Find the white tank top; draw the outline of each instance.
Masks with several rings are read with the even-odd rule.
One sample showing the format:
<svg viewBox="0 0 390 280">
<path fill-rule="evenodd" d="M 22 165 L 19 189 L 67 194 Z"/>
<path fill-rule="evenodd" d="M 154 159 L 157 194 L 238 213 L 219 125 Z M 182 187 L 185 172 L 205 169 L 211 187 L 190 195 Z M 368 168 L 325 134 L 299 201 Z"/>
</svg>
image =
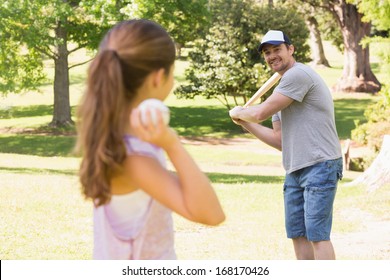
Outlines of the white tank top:
<svg viewBox="0 0 390 280">
<path fill-rule="evenodd" d="M 141 220 L 145 218 L 151 198 L 148 194 L 141 190 L 137 190 L 128 194 L 120 195 L 112 195 L 110 203 L 106 207 L 106 214 L 108 219 L 111 226 L 119 237 L 126 239 L 133 237 L 136 233 L 135 230 L 137 230 L 135 225 L 139 224 Z"/>
</svg>

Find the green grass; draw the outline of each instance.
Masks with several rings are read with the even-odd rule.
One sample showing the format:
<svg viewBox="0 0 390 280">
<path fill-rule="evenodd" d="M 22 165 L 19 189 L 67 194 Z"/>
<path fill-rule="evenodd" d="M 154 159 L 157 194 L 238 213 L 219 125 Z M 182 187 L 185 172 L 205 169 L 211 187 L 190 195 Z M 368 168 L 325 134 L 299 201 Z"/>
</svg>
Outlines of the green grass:
<svg viewBox="0 0 390 280">
<path fill-rule="evenodd" d="M 92 241 L 92 228 L 91 203 L 82 199 L 75 174 L 79 162 L 78 158 L 63 158 L 8 154 L 1 154 L 0 163 L 0 190 L 1 194 L 0 209 L 0 226 L 1 230 L 0 241 L 0 259 L 91 259 Z M 226 151 L 233 147 L 225 146 L 225 150 L 203 147 L 204 153 L 213 150 L 213 156 L 208 159 L 203 154 L 198 159 L 196 151 L 191 149 L 192 145 L 188 145 L 189 150 L 213 183 L 227 216 L 227 221 L 218 227 L 208 227 L 193 223 L 174 214 L 177 253 L 180 259 L 294 259 L 291 243 L 284 236 L 282 191 L 283 171 L 273 163 L 258 165 L 249 158 L 246 163 L 239 159 L 235 163 L 230 159 L 225 159 Z M 365 226 L 365 220 L 351 220 L 350 216 L 342 214 L 350 211 L 361 211 L 385 220 L 388 215 L 390 192 L 389 188 L 384 188 L 374 193 L 368 193 L 363 186 L 347 187 L 343 185 L 357 174 L 346 172 L 347 180 L 342 182 L 338 192 L 335 207 L 334 235 L 346 235 L 358 231 Z M 338 248 L 338 259 L 388 259 L 389 254 L 377 255 L 352 255 L 345 249 Z M 255 155 L 266 160 L 268 156 Z"/>
<path fill-rule="evenodd" d="M 367 121 L 364 115 L 364 112 L 367 107 L 375 102 L 376 98 L 367 96 L 367 98 L 360 99 L 347 97 L 334 100 L 335 106 L 336 125 L 338 133 L 340 139 L 346 139 L 351 138 L 351 132 L 355 127 L 355 121 L 360 121 L 361 124 Z"/>
<path fill-rule="evenodd" d="M 0 241 L 0 259 L 85 259 L 90 258 L 91 236 L 90 232 L 91 226 L 91 205 L 83 201 L 77 188 L 76 176 L 64 175 L 41 174 L 10 173 L 0 173 L 1 182 L 0 225 L 1 230 Z"/>
<path fill-rule="evenodd" d="M 17 134 L 0 134 L 0 153 L 8 153 L 23 154 L 45 156 L 51 157 L 58 156 L 69 156 L 71 153 L 74 146 L 75 141 L 75 137 L 69 136 L 36 135 L 24 134 L 19 135 Z"/>
<path fill-rule="evenodd" d="M 51 120 L 53 98 L 51 86 L 47 84 L 41 87 L 41 92 L 1 97 L 0 102 L 0 259 L 90 259 L 92 250 L 92 204 L 82 198 L 76 174 L 80 159 L 71 154 L 75 140 L 74 127 L 67 131 L 52 131 L 45 127 Z M 175 215 L 176 248 L 179 259 L 294 259 L 291 242 L 285 237 L 282 189 L 284 174 L 281 164 L 281 153 L 259 142 L 244 142 L 253 138 L 231 122 L 226 108 L 217 101 L 198 98 L 192 100 L 178 99 L 172 95 L 165 101 L 171 110 L 171 125 L 182 137 L 186 147 L 213 183 L 227 216 L 227 221 L 218 227 L 208 227 L 193 223 Z M 363 212 L 380 220 L 387 220 L 390 207 L 390 191 L 387 186 L 373 193 L 367 193 L 364 186 L 350 187 L 345 185 L 359 174 L 355 172 L 346 172 L 345 178 L 340 184 L 335 205 L 334 232 L 336 237 L 351 234 L 365 227 L 365 219 L 351 219 L 350 213 Z M 338 132 L 341 139 L 349 138 L 355 120 L 364 121 L 363 110 L 377 99 L 367 94 L 344 94 L 336 93 L 334 97 Z M 71 70 L 71 102 L 73 114 L 83 91 L 86 66 Z M 328 57 L 333 68 L 317 69 L 330 87 L 340 77 L 342 56 L 333 50 Z M 339 259 L 389 259 L 390 251 L 372 255 L 368 249 L 365 254 L 350 252 L 348 247 L 342 246 L 336 249 Z M 184 61 L 177 61 L 175 76 L 177 84 L 185 82 L 184 71 L 188 64 Z M 48 68 L 48 73 L 52 73 L 52 69 Z"/>
</svg>

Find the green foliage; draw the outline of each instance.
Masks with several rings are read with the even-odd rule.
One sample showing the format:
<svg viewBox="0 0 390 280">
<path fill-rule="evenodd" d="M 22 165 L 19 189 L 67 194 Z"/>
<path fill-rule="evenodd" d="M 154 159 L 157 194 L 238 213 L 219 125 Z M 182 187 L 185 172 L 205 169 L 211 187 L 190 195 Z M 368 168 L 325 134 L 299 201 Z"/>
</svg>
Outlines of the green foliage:
<svg viewBox="0 0 390 280">
<path fill-rule="evenodd" d="M 383 73 L 387 73 L 388 76 L 390 72 L 390 38 L 376 37 L 366 38 L 362 43 L 364 47 L 365 44 L 370 44 L 370 52 L 375 51 L 375 54 L 379 57 L 381 62 L 380 65 L 380 72 Z"/>
<path fill-rule="evenodd" d="M 3 1 L 0 10 L 1 21 L 0 26 L 0 91 L 4 93 L 22 91 L 32 89 L 36 90 L 39 85 L 46 80 L 43 70 L 43 61 L 48 58 L 54 60 L 59 58 L 58 46 L 65 43 L 68 47 L 72 45 L 73 49 L 68 49 L 68 54 L 81 48 L 95 49 L 104 34 L 114 21 L 121 17 L 114 1 L 99 0 L 95 1 L 87 0 L 83 1 L 43 0 L 34 1 L 28 0 L 14 0 L 10 1 Z M 58 36 L 57 32 L 60 27 L 66 31 L 66 37 Z"/>
<path fill-rule="evenodd" d="M 21 54 L 22 49 L 20 45 L 13 41 L 4 40 L 0 38 L 1 43 L 0 54 L 0 92 L 4 94 L 8 92 L 20 92 L 24 89 L 38 90 L 39 85 L 47 80 L 43 72 L 43 65 L 40 53 L 33 49 L 31 49 Z"/>
<path fill-rule="evenodd" d="M 208 26 L 209 20 L 208 0 L 194 0 L 190 1 L 186 0 L 156 0 L 152 1 L 138 0 L 134 0 L 134 3 L 138 10 L 138 14 L 143 17 L 154 20 L 166 28 L 170 34 L 178 44 L 184 45 L 188 42 L 194 40 L 200 36 Z"/>
<path fill-rule="evenodd" d="M 381 147 L 383 136 L 390 133 L 390 84 L 384 84 L 379 94 L 381 98 L 378 102 L 370 106 L 365 110 L 364 115 L 368 121 L 362 124 L 358 121 L 355 122 L 356 127 L 351 133 L 353 139 L 358 142 L 362 144 L 367 144 L 375 149 L 375 151 L 379 151 Z"/>
<path fill-rule="evenodd" d="M 340 52 L 344 52 L 344 43 L 342 34 L 339 26 L 337 22 L 337 21 L 334 20 L 334 16 L 326 10 L 323 10 L 324 12 L 315 16 L 319 23 L 319 28 L 321 32 L 321 35 L 324 40 L 328 40 L 332 42 L 332 43 Z"/>
<path fill-rule="evenodd" d="M 19 92 L 23 88 L 28 88 L 37 89 L 37 84 L 43 82 L 45 77 L 42 73 L 43 67 L 42 60 L 40 60 L 40 53 L 36 50 L 27 49 L 25 44 L 23 42 L 23 33 L 20 31 L 29 28 L 22 19 L 24 19 L 20 12 L 21 7 L 16 6 L 16 1 L 5 1 L 0 7 L 0 15 L 1 19 L 0 24 L 0 92 L 5 93 L 9 91 Z"/>
<path fill-rule="evenodd" d="M 357 4 L 358 10 L 360 13 L 364 14 L 363 20 L 367 22 L 371 21 L 375 26 L 379 30 L 390 30 L 390 0 L 359 0 Z M 354 0 L 349 0 L 346 2 L 355 3 L 357 2 Z"/>
<path fill-rule="evenodd" d="M 258 87 L 268 79 L 270 74 L 265 63 L 261 63 L 261 58 L 257 50 L 261 37 L 270 29 L 280 29 L 289 34 L 296 49 L 295 58 L 303 63 L 309 60 L 308 53 L 309 47 L 305 44 L 309 34 L 303 21 L 294 11 L 280 7 L 271 9 L 267 7 L 258 6 L 251 0 L 244 1 L 238 0 L 221 0 L 213 1 L 211 6 L 212 18 L 212 26 L 204 38 L 196 40 L 189 56 L 192 65 L 186 70 L 186 79 L 190 82 L 179 87 L 175 92 L 178 97 L 191 98 L 200 95 L 208 99 L 216 98 L 230 109 L 230 97 L 234 97 L 234 103 L 239 104 L 237 98 L 242 98 L 244 102 L 256 91 Z"/>
</svg>

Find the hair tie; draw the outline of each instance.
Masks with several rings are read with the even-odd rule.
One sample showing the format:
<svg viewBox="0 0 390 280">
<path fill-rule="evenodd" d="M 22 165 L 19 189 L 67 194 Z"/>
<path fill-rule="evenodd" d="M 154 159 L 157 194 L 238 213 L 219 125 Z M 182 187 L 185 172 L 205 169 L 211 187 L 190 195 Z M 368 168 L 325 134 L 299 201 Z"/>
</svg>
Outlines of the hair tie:
<svg viewBox="0 0 390 280">
<path fill-rule="evenodd" d="M 115 56 L 119 59 L 120 59 L 118 52 L 114 49 L 106 49 L 103 51 L 108 52 L 112 52 L 114 55 Z"/>
</svg>

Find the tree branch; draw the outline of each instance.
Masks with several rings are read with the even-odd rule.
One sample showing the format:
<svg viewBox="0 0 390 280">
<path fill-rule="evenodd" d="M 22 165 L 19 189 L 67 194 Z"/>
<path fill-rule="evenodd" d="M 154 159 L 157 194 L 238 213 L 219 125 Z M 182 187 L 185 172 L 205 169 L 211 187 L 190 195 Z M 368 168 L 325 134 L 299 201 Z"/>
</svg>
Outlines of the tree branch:
<svg viewBox="0 0 390 280">
<path fill-rule="evenodd" d="M 38 46 L 34 46 L 34 48 L 43 54 L 47 56 L 52 59 L 56 59 L 56 57 L 55 53 L 54 53 L 50 51 L 45 50 L 45 49 Z"/>
<path fill-rule="evenodd" d="M 93 58 L 92 58 L 88 60 L 80 63 L 78 63 L 68 67 L 68 69 L 69 69 L 79 66 L 83 65 L 93 60 Z"/>
<path fill-rule="evenodd" d="M 79 45 L 73 49 L 68 51 L 69 54 L 81 49 L 86 47 L 88 45 L 86 44 L 81 44 L 83 45 Z"/>
</svg>

